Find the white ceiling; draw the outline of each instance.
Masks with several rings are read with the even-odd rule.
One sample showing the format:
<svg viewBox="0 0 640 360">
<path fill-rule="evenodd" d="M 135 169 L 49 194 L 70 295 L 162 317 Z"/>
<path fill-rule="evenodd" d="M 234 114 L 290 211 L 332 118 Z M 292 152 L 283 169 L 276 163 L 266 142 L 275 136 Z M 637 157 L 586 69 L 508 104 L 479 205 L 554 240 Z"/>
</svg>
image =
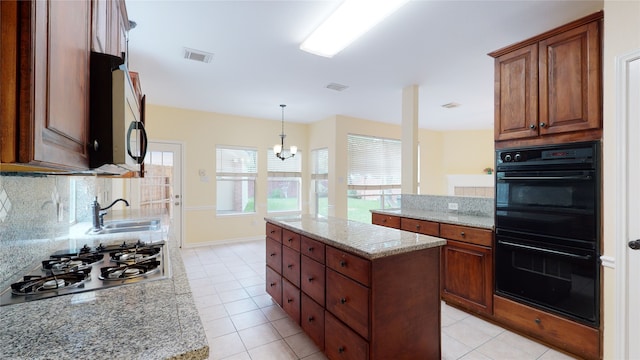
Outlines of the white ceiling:
<svg viewBox="0 0 640 360">
<path fill-rule="evenodd" d="M 127 0 L 128 17 L 138 24 L 129 34 L 129 68 L 140 73 L 142 88 L 148 103 L 250 117 L 278 120 L 282 117 L 279 104 L 286 104 L 285 121 L 306 123 L 318 121 L 335 114 L 400 124 L 402 88 L 414 84 L 419 85 L 419 127 L 437 130 L 493 128 L 493 60 L 488 53 L 602 9 L 603 1 L 553 0 L 499 1 L 413 0 L 333 58 L 324 58 L 299 50 L 299 44 L 341 1 L 211 1 Z M 183 59 L 183 46 L 215 54 L 210 64 Z M 342 92 L 327 89 L 326 85 L 332 82 L 350 86 Z M 450 102 L 461 103 L 459 108 L 445 109 L 440 106 Z"/>
</svg>

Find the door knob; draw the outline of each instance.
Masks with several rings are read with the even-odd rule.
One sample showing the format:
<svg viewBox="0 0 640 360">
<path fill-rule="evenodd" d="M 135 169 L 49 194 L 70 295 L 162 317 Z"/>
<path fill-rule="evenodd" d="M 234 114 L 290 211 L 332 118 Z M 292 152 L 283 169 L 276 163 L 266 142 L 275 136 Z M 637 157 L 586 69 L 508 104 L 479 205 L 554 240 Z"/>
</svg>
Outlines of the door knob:
<svg viewBox="0 0 640 360">
<path fill-rule="evenodd" d="M 635 239 L 637 240 L 629 241 L 628 245 L 631 249 L 635 250 L 639 250 L 640 248 L 640 239 Z"/>
</svg>

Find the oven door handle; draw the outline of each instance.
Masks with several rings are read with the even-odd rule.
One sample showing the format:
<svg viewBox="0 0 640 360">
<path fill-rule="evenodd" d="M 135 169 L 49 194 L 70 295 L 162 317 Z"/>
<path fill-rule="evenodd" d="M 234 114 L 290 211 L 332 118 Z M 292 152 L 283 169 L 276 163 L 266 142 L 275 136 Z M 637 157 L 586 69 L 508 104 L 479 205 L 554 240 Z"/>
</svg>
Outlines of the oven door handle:
<svg viewBox="0 0 640 360">
<path fill-rule="evenodd" d="M 498 180 L 590 180 L 593 178 L 589 175 L 578 175 L 576 176 L 542 176 L 538 177 L 534 176 L 524 176 L 520 177 L 516 176 L 508 176 L 498 177 Z"/>
<path fill-rule="evenodd" d="M 545 249 L 537 247 L 520 244 L 499 240 L 498 243 L 505 245 L 522 249 L 531 250 L 556 255 L 564 256 L 576 259 L 585 260 L 589 260 L 593 257 L 590 255 L 578 255 L 556 250 Z"/>
</svg>

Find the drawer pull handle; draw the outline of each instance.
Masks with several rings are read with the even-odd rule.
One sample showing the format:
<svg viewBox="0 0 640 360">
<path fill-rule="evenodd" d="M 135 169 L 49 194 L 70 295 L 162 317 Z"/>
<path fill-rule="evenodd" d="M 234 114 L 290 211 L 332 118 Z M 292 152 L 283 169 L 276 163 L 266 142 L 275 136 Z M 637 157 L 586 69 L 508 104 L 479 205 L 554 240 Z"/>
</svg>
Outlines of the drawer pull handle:
<svg viewBox="0 0 640 360">
<path fill-rule="evenodd" d="M 276 256 L 276 253 L 271 253 L 270 255 L 271 257 Z"/>
<path fill-rule="evenodd" d="M 347 261 L 341 260 L 339 264 L 340 264 L 341 267 L 346 267 L 346 262 Z"/>
<path fill-rule="evenodd" d="M 277 284 L 273 282 L 271 284 L 270 282 L 270 287 L 273 287 Z"/>
<path fill-rule="evenodd" d="M 293 238 L 289 238 L 288 241 L 290 244 L 292 242 Z"/>
<path fill-rule="evenodd" d="M 287 303 L 289 303 L 293 302 L 293 299 L 288 298 L 287 301 Z"/>
<path fill-rule="evenodd" d="M 383 221 L 384 224 L 385 222 L 386 224 L 387 220 L 385 217 L 382 221 Z"/>
<path fill-rule="evenodd" d="M 347 301 L 347 299 L 345 298 L 341 298 L 340 301 L 341 304 L 345 304 Z"/>
<path fill-rule="evenodd" d="M 314 248 L 313 247 L 309 247 L 308 250 L 309 252 L 313 252 Z"/>
<path fill-rule="evenodd" d="M 308 282 L 312 282 L 314 279 L 314 277 L 309 277 L 308 280 Z"/>
<path fill-rule="evenodd" d="M 420 224 L 416 225 L 416 229 L 420 229 L 420 225 L 418 225 Z"/>
<path fill-rule="evenodd" d="M 344 354 L 345 348 L 341 346 L 341 347 L 338 348 L 338 351 L 341 355 L 343 352 Z"/>
<path fill-rule="evenodd" d="M 311 322 L 315 320 L 313 316 L 309 316 L 308 318 L 308 322 Z"/>
<path fill-rule="evenodd" d="M 294 268 L 293 267 L 293 264 L 289 264 L 287 267 L 290 269 Z"/>
<path fill-rule="evenodd" d="M 271 230 L 270 233 L 273 234 L 275 233 L 275 230 Z"/>
<path fill-rule="evenodd" d="M 534 320 L 536 324 L 540 324 L 541 322 L 542 321 L 538 318 L 537 318 Z"/>
<path fill-rule="evenodd" d="M 463 237 L 465 236 L 465 232 L 463 231 L 459 234 Z"/>
</svg>

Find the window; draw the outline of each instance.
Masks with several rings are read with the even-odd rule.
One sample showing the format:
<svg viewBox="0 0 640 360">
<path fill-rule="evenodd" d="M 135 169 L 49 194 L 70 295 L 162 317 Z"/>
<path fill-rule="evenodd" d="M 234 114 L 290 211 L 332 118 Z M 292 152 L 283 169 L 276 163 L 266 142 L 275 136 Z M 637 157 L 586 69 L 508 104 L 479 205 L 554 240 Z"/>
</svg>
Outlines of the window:
<svg viewBox="0 0 640 360">
<path fill-rule="evenodd" d="M 217 215 L 255 213 L 255 192 L 257 172 L 257 151 L 252 149 L 217 146 L 216 152 L 217 210 Z"/>
<path fill-rule="evenodd" d="M 394 208 L 399 207 L 399 201 L 401 190 L 401 142 L 397 140 L 354 135 L 348 134 L 348 219 L 370 223 L 371 215 L 369 210 L 374 209 Z"/>
<path fill-rule="evenodd" d="M 326 148 L 312 150 L 311 155 L 312 159 L 311 180 L 311 208 L 314 214 L 326 217 L 328 216 L 328 194 L 329 190 L 328 183 L 328 149 Z"/>
<path fill-rule="evenodd" d="M 268 173 L 267 192 L 267 212 L 299 212 L 301 209 L 301 190 L 302 176 L 301 163 L 302 156 L 299 151 L 296 156 L 287 159 L 283 161 L 274 155 L 272 150 L 269 150 L 267 160 Z"/>
</svg>

